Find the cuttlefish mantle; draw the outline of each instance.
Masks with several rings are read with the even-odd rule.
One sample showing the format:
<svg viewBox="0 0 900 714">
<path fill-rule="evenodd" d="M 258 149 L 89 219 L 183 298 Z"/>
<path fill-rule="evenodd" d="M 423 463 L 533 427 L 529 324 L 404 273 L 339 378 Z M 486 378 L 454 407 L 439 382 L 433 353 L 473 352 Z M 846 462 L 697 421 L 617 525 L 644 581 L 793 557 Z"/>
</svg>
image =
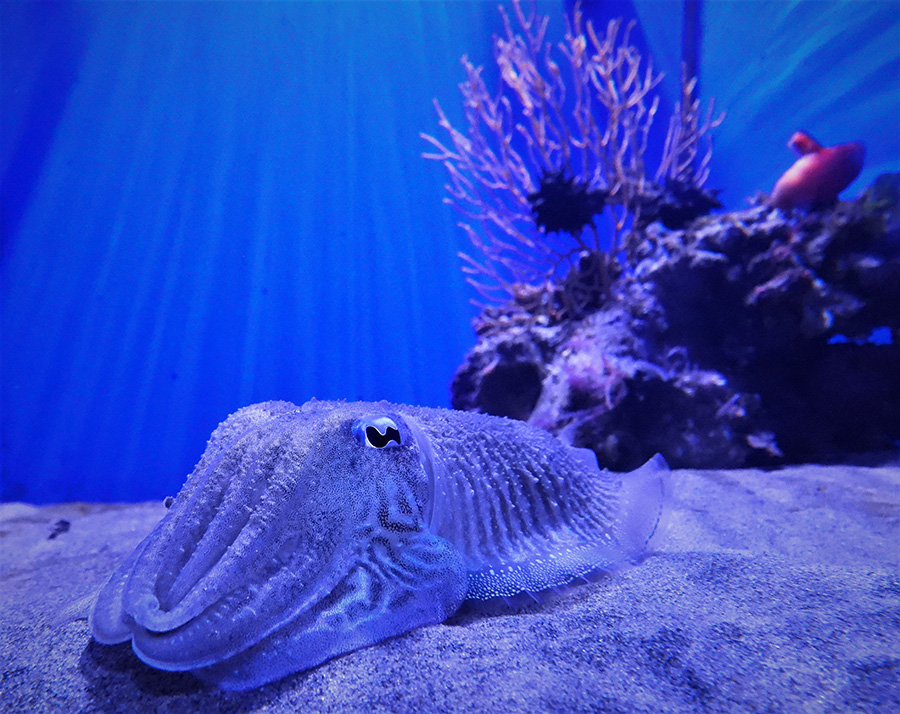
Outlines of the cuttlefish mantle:
<svg viewBox="0 0 900 714">
<path fill-rule="evenodd" d="M 90 619 L 94 639 L 106 645 L 130 640 L 137 657 L 156 669 L 192 672 L 205 681 L 233 691 L 252 688 L 317 665 L 333 657 L 447 618 L 466 600 L 487 600 L 560 587 L 592 571 L 613 569 L 641 555 L 658 522 L 661 509 L 661 473 L 668 469 L 660 456 L 632 474 L 616 475 L 599 469 L 591 452 L 570 447 L 549 434 L 522 422 L 471 413 L 380 403 L 311 402 L 300 407 L 284 402 L 269 402 L 240 409 L 216 428 L 201 459 L 162 521 L 110 578 L 99 595 Z"/>
</svg>

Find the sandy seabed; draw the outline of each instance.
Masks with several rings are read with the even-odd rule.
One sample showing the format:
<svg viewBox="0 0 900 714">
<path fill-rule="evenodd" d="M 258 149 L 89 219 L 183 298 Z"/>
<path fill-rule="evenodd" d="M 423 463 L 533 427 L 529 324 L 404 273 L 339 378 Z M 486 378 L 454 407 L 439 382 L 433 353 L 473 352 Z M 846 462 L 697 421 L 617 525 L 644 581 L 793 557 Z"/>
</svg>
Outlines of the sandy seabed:
<svg viewBox="0 0 900 714">
<path fill-rule="evenodd" d="M 87 626 L 88 599 L 165 512 L 162 504 L 70 504 L 40 507 L 14 503 L 0 505 L 0 711 L 7 713 L 82 712 L 666 712 L 899 712 L 900 701 L 900 464 L 885 466 L 804 466 L 772 471 L 672 471 L 667 523 L 652 543 L 652 552 L 637 566 L 550 597 L 542 604 L 487 614 L 465 609 L 441 625 L 421 628 L 251 692 L 227 693 L 203 686 L 190 675 L 156 671 L 137 660 L 128 645 L 102 646 L 91 640 Z"/>
</svg>

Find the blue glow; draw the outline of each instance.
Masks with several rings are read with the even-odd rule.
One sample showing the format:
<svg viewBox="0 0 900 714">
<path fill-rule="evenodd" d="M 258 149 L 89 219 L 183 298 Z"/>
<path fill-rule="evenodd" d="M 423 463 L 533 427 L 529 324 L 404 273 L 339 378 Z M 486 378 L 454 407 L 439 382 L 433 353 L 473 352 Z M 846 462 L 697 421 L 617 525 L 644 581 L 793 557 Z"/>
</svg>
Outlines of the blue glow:
<svg viewBox="0 0 900 714">
<path fill-rule="evenodd" d="M 418 157 L 427 147 L 418 134 L 439 132 L 431 98 L 437 97 L 453 122 L 461 124 L 459 57 L 466 53 L 494 85 L 490 38 L 503 29 L 494 2 L 241 2 L 0 2 L 0 188 L 2 195 L 0 263 L 0 425 L 0 499 L 38 501 L 159 499 L 178 490 L 216 424 L 242 405 L 268 399 L 349 398 L 447 406 L 450 379 L 474 339 L 469 322 L 475 313 L 456 255 L 469 247 L 444 199 L 442 168 Z M 726 204 L 739 208 L 749 192 L 767 190 L 794 158 L 783 146 L 793 131 L 804 127 L 827 143 L 864 138 L 870 148 L 862 186 L 900 156 L 900 50 L 895 42 L 900 21 L 897 3 L 707 3 L 702 86 L 729 114 L 718 138 L 711 185 L 726 188 Z M 615 5 L 640 19 L 642 37 L 671 81 L 676 75 L 681 2 L 636 0 Z M 537 9 L 554 17 L 550 35 L 561 37 L 563 2 L 544 2 Z"/>
<path fill-rule="evenodd" d="M 856 338 L 852 339 L 842 334 L 836 334 L 829 339 L 829 344 L 841 344 L 854 343 L 860 345 L 866 344 L 881 345 L 889 345 L 893 344 L 893 338 L 890 328 L 886 327 L 880 327 L 872 330 L 870 334 L 864 338 Z"/>
</svg>

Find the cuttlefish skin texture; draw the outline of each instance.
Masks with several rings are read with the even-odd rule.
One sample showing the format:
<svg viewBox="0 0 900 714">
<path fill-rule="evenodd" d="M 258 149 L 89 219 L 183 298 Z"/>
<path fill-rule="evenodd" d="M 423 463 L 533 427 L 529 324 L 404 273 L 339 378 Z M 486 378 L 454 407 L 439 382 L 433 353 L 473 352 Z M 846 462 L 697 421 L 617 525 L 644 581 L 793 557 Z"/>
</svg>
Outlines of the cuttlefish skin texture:
<svg viewBox="0 0 900 714">
<path fill-rule="evenodd" d="M 640 554 L 660 518 L 662 460 L 659 456 L 633 474 L 617 475 L 598 469 L 592 452 L 571 448 L 547 433 L 522 422 L 471 413 L 380 403 L 312 402 L 299 407 L 283 401 L 243 407 L 213 432 L 204 454 L 161 522 L 109 579 L 99 595 L 90 620 L 94 639 L 107 645 L 131 640 L 135 653 L 150 666 L 169 671 L 191 671 L 206 682 L 231 690 L 250 689 L 420 626 L 439 623 L 457 610 L 466 598 L 484 600 L 561 586 L 593 570 L 609 570 Z"/>
</svg>

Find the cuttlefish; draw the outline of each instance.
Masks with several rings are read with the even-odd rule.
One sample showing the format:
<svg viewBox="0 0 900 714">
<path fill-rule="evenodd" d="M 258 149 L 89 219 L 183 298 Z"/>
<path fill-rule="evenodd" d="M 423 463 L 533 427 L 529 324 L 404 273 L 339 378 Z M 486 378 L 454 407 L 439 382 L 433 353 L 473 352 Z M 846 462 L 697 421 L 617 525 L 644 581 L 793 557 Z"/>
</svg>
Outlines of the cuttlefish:
<svg viewBox="0 0 900 714">
<path fill-rule="evenodd" d="M 163 519 L 107 581 L 90 616 L 93 637 L 103 645 L 129 641 L 140 660 L 164 671 L 190 671 L 204 681 L 232 691 L 252 688 L 317 665 L 333 657 L 448 618 L 466 601 L 500 600 L 560 587 L 595 571 L 610 571 L 641 556 L 660 519 L 664 461 L 658 456 L 630 475 L 600 471 L 592 451 L 571 447 L 544 431 L 515 420 L 456 411 L 391 404 L 311 401 L 301 406 L 279 401 L 248 406 L 229 416 L 213 433 L 202 457 Z"/>
<path fill-rule="evenodd" d="M 857 141 L 825 148 L 805 132 L 795 132 L 787 144 L 802 156 L 778 179 L 773 190 L 770 202 L 772 206 L 784 210 L 796 208 L 810 209 L 825 206 L 834 202 L 839 194 L 856 179 L 862 168 L 865 155 L 865 145 Z"/>
</svg>

